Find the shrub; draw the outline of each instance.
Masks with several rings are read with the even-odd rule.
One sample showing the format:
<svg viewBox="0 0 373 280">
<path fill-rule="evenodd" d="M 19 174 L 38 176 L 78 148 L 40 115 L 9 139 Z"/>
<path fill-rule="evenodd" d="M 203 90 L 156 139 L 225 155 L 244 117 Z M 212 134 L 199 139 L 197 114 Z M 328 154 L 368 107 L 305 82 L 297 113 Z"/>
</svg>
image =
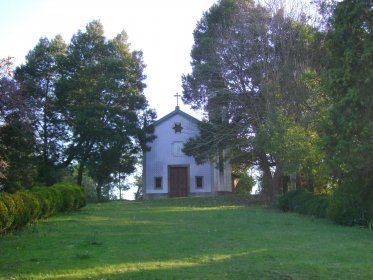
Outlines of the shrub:
<svg viewBox="0 0 373 280">
<path fill-rule="evenodd" d="M 53 210 L 54 213 L 57 212 L 63 211 L 62 207 L 63 203 L 63 194 L 61 190 L 57 188 L 51 187 L 49 187 L 48 190 L 52 196 L 53 200 L 54 209 Z"/>
<path fill-rule="evenodd" d="M 5 230 L 12 228 L 12 226 L 13 226 L 16 214 L 16 208 L 15 203 L 13 199 L 11 194 L 3 192 L 4 193 L 0 193 L 0 202 L 1 200 L 7 209 L 7 216 Z"/>
<path fill-rule="evenodd" d="M 69 183 L 58 183 L 54 185 L 51 187 L 57 190 L 59 190 L 62 194 L 62 210 L 73 210 L 78 209 L 86 205 L 84 192 L 79 186 Z"/>
<path fill-rule="evenodd" d="M 62 200 L 61 193 L 57 190 L 52 187 L 45 187 L 44 190 L 47 194 L 49 198 L 50 202 L 49 216 L 50 216 L 60 211 L 61 211 Z"/>
<path fill-rule="evenodd" d="M 302 214 L 311 215 L 322 218 L 326 218 L 327 209 L 329 201 L 329 196 L 324 194 L 320 194 L 312 193 L 302 189 L 291 191 L 284 194 L 279 200 L 279 208 L 285 212 L 289 211 L 293 211 Z"/>
<path fill-rule="evenodd" d="M 293 199 L 293 203 L 294 211 L 298 213 L 304 214 L 308 214 L 309 211 L 308 206 L 309 202 L 312 198 L 313 194 L 308 191 L 304 191 L 306 190 L 303 191 L 298 193 Z"/>
<path fill-rule="evenodd" d="M 61 197 L 61 211 L 68 211 L 74 209 L 75 200 L 74 193 L 69 184 L 65 183 L 60 183 L 53 185 L 51 188 L 60 193 Z"/>
<path fill-rule="evenodd" d="M 83 190 L 77 185 L 66 183 L 60 183 L 50 187 L 35 187 L 29 191 L 20 191 L 13 194 L 5 193 L 6 192 L 0 193 L 0 234 L 10 230 L 18 228 L 27 224 L 39 218 L 48 217 L 57 212 L 64 211 L 74 210 L 84 206 L 85 204 L 85 196 Z"/>
<path fill-rule="evenodd" d="M 27 208 L 29 209 L 29 214 L 30 220 L 34 220 L 40 217 L 41 212 L 41 208 L 40 203 L 37 197 L 33 194 L 28 191 L 23 190 L 18 192 L 20 196 L 21 196 L 26 207 Z"/>
<path fill-rule="evenodd" d="M 302 189 L 297 189 L 299 190 L 294 190 L 286 192 L 286 193 L 279 198 L 279 202 L 278 204 L 280 209 L 285 212 L 292 211 L 294 211 L 294 205 L 293 200 L 294 202 L 294 197 L 305 191 Z"/>
<path fill-rule="evenodd" d="M 347 181 L 340 185 L 331 198 L 328 209 L 328 216 L 338 224 L 347 225 L 351 226 L 352 225 L 357 224 L 366 226 L 373 221 L 373 194 L 372 183 L 368 181 L 365 181 L 365 178 L 359 178 L 352 181 Z"/>
<path fill-rule="evenodd" d="M 27 208 L 23 200 L 21 195 L 17 192 L 12 195 L 12 199 L 14 200 L 15 204 L 15 217 L 13 225 L 13 228 L 18 228 L 23 226 L 27 224 L 30 220 L 30 212 Z"/>
<path fill-rule="evenodd" d="M 46 189 L 46 187 L 34 187 L 36 188 L 32 188 L 31 193 L 38 199 L 40 206 L 40 214 L 39 218 L 45 218 L 50 216 L 51 214 L 51 210 L 52 206 L 51 205 L 52 201 L 51 200 L 50 195 Z"/>
<path fill-rule="evenodd" d="M 306 214 L 312 215 L 321 218 L 326 218 L 327 216 L 327 210 L 329 203 L 329 195 L 323 194 L 313 194 L 311 198 L 306 203 L 307 212 Z"/>
<path fill-rule="evenodd" d="M 10 227 L 11 223 L 11 218 L 9 215 L 8 209 L 7 208 L 5 204 L 0 197 L 0 234 L 1 234 L 7 230 Z"/>
<path fill-rule="evenodd" d="M 346 225 L 350 226 L 354 224 L 354 220 L 357 215 L 357 210 L 354 206 L 356 203 L 351 195 L 350 195 L 340 190 L 338 190 L 332 195 L 327 212 L 328 210 L 328 216 L 338 224 Z"/>
<path fill-rule="evenodd" d="M 242 173 L 239 175 L 237 187 L 236 185 L 235 190 L 235 192 L 241 194 L 250 194 L 255 184 L 255 181 L 253 177 L 244 173 Z"/>
</svg>

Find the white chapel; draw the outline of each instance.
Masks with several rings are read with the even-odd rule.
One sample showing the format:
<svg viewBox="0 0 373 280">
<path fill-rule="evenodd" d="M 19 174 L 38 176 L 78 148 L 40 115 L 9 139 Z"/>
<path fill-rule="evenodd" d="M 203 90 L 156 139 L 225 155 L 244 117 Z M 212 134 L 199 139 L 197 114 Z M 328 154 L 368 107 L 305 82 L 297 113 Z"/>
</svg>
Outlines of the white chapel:
<svg viewBox="0 0 373 280">
<path fill-rule="evenodd" d="M 199 120 L 184 112 L 177 105 L 175 110 L 156 121 L 154 125 L 155 129 L 154 133 L 156 138 L 153 142 L 148 144 L 150 150 L 144 153 L 143 170 L 143 177 L 144 181 L 143 192 L 144 199 L 151 199 L 172 196 L 172 197 L 183 196 L 210 195 L 216 194 L 220 192 L 232 192 L 231 174 L 231 170 L 230 166 L 227 162 L 223 170 L 218 170 L 216 162 L 208 162 L 204 164 L 197 165 L 193 157 L 185 155 L 182 150 L 184 143 L 190 138 L 199 135 L 198 124 Z"/>
</svg>

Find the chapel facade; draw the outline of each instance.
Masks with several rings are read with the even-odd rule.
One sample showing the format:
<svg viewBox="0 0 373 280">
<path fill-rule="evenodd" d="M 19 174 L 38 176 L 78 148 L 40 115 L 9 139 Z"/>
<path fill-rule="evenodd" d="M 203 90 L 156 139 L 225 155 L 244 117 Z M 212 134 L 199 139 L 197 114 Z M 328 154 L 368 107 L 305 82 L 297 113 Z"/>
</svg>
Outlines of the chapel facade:
<svg viewBox="0 0 373 280">
<path fill-rule="evenodd" d="M 220 192 L 232 192 L 231 173 L 229 162 L 225 162 L 223 170 L 218 168 L 216 162 L 210 161 L 200 165 L 197 165 L 193 157 L 185 155 L 182 150 L 185 142 L 190 138 L 197 136 L 199 133 L 198 126 L 199 120 L 180 110 L 179 106 L 176 106 L 175 110 L 155 122 L 155 129 L 154 133 L 156 138 L 153 142 L 148 144 L 150 150 L 144 153 L 143 170 L 143 195 L 145 199 L 151 199 L 171 196 L 172 197 L 185 196 L 208 195 L 216 194 Z"/>
</svg>

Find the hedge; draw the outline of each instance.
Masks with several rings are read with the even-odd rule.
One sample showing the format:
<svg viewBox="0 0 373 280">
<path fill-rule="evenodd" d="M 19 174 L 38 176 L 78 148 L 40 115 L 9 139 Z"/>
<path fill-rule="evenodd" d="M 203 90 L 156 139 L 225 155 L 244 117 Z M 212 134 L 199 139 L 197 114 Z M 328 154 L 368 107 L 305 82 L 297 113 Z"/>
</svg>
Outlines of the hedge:
<svg viewBox="0 0 373 280">
<path fill-rule="evenodd" d="M 301 189 L 298 190 L 290 191 L 281 196 L 279 200 L 279 208 L 286 212 L 290 211 L 295 212 L 302 214 L 311 215 L 318 217 L 323 218 L 327 217 L 327 212 L 329 201 L 329 195 L 323 194 L 318 194 L 314 193 Z"/>
<path fill-rule="evenodd" d="M 340 186 L 334 193 L 329 203 L 328 216 L 333 220 L 339 224 L 351 226 L 355 224 L 365 226 L 372 227 L 373 221 L 373 182 L 368 178 L 361 177 L 354 180 L 346 181 L 340 185 Z"/>
<path fill-rule="evenodd" d="M 357 225 L 372 227 L 373 223 L 373 191 L 372 184 L 364 184 L 364 182 L 346 182 L 339 187 L 332 195 L 321 194 L 317 194 L 301 189 L 299 190 L 289 191 L 279 198 L 278 205 L 280 209 L 286 212 L 290 211 L 313 216 L 330 219 L 338 224 L 350 226 Z"/>
<path fill-rule="evenodd" d="M 79 209 L 85 205 L 85 196 L 83 190 L 77 185 L 69 183 L 58 183 L 50 187 L 35 187 L 30 190 L 22 190 L 12 194 L 4 192 L 0 193 L 0 234 L 19 228 L 35 220 L 48 217 L 58 212 L 69 211 Z"/>
</svg>

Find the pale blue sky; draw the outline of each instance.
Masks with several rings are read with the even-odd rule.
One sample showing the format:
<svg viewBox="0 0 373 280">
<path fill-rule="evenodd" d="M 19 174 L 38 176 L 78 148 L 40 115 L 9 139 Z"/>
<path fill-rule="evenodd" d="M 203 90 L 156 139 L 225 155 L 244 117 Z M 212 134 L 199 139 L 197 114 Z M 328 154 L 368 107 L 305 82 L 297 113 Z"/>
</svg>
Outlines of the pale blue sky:
<svg viewBox="0 0 373 280">
<path fill-rule="evenodd" d="M 84 30 L 86 24 L 95 19 L 100 19 L 104 26 L 106 37 L 111 38 L 124 29 L 128 34 L 132 49 L 142 50 L 144 54 L 144 60 L 147 66 L 145 72 L 148 78 L 145 82 L 148 86 L 145 92 L 151 107 L 156 109 L 160 118 L 174 109 L 176 101 L 173 95 L 177 92 L 181 93 L 181 74 L 190 72 L 190 53 L 193 43 L 192 33 L 202 16 L 217 0 L 102 0 L 0 0 L 0 57 L 12 56 L 16 65 L 24 64 L 24 59 L 28 52 L 35 47 L 40 37 L 46 37 L 50 39 L 60 33 L 68 44 L 71 38 L 79 29 Z M 181 109 L 199 118 L 200 113 L 189 110 L 189 106 L 181 105 Z"/>
</svg>

